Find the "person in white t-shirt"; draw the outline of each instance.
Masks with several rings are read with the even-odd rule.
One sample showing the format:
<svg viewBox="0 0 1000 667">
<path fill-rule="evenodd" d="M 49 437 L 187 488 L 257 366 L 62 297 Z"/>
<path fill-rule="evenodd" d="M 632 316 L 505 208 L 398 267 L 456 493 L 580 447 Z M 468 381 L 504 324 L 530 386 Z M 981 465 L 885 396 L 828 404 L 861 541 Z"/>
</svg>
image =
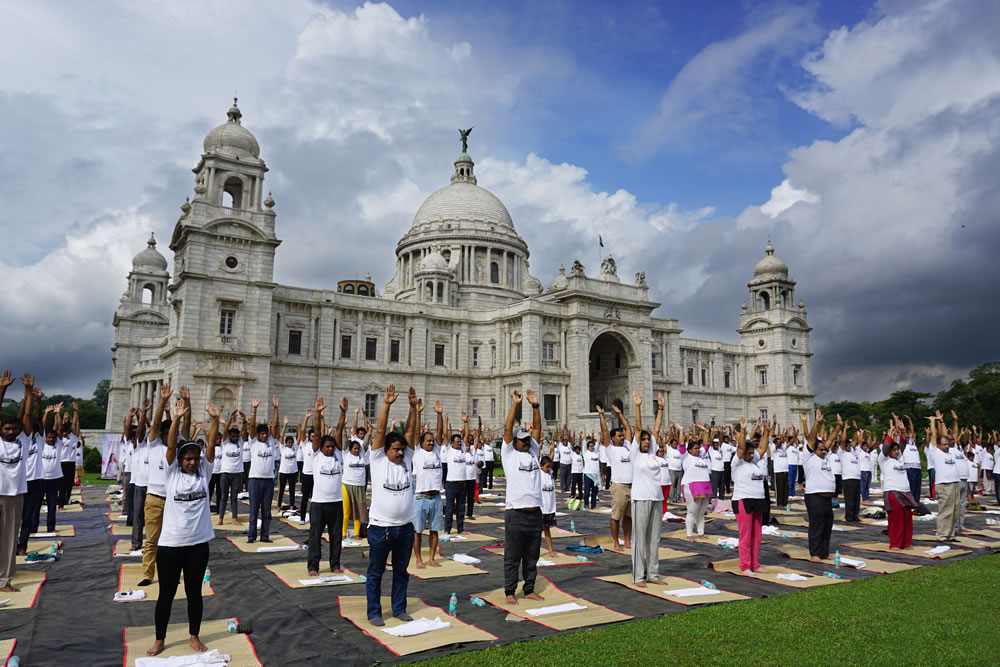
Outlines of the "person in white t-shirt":
<svg viewBox="0 0 1000 667">
<path fill-rule="evenodd" d="M 58 421 L 61 417 L 56 409 L 55 429 L 49 430 L 46 426 L 47 417 L 43 417 L 42 425 L 44 434 L 44 438 L 38 452 L 41 465 L 41 488 L 44 499 L 44 504 L 47 508 L 47 516 L 46 527 L 48 532 L 54 532 L 56 528 L 56 513 L 57 503 L 61 490 L 60 486 L 63 475 L 61 466 L 62 448 L 65 441 L 57 436 L 59 429 Z"/>
<path fill-rule="evenodd" d="M 155 578 L 158 543 L 162 528 L 163 514 L 166 501 L 166 487 L 167 473 L 166 452 L 167 448 L 161 437 L 168 432 L 171 425 L 169 403 L 172 392 L 170 384 L 165 384 L 161 387 L 159 401 L 149 433 L 148 441 L 145 450 L 145 466 L 147 473 L 147 490 L 144 511 L 145 532 L 146 538 L 143 544 L 143 577 L 138 583 L 139 587 L 151 585 Z M 180 431 L 184 440 L 188 440 L 190 435 L 190 410 L 189 408 L 184 424 L 179 425 Z M 179 391 L 182 401 L 190 408 L 190 396 L 187 387 L 182 386 Z"/>
<path fill-rule="evenodd" d="M 82 449 L 78 408 L 78 403 L 72 402 L 73 415 L 72 419 L 64 420 L 60 411 L 57 416 L 58 428 L 62 441 L 60 450 L 62 475 L 60 477 L 59 501 L 58 506 L 61 510 L 69 503 L 75 478 L 77 455 Z"/>
<path fill-rule="evenodd" d="M 862 441 L 859 447 L 855 448 L 859 461 L 861 478 L 860 484 L 861 500 L 867 502 L 870 498 L 870 489 L 872 477 L 872 448 L 867 439 L 867 435 L 862 435 Z"/>
<path fill-rule="evenodd" d="M 716 437 L 712 439 L 711 444 L 707 451 L 710 467 L 710 480 L 712 491 L 712 497 L 722 500 L 725 500 L 724 471 L 724 463 L 723 454 L 720 447 L 721 443 L 720 439 Z"/>
<path fill-rule="evenodd" d="M 534 591 L 543 527 L 542 500 L 542 475 L 539 463 L 541 424 L 538 398 L 532 390 L 526 389 L 524 397 L 532 407 L 532 431 L 522 426 L 514 427 L 516 412 L 522 401 L 522 393 L 516 389 L 512 393 L 512 404 L 505 422 L 501 457 L 504 471 L 507 478 L 505 508 L 504 557 L 504 590 L 507 605 L 518 605 L 515 595 L 520 572 L 524 577 L 523 592 L 525 598 L 538 601 L 544 599 Z"/>
<path fill-rule="evenodd" d="M 629 452 L 633 473 L 631 492 L 631 513 L 633 522 L 632 571 L 634 586 L 645 589 L 648 582 L 658 581 L 658 551 L 662 520 L 661 508 L 663 497 L 660 481 L 660 466 L 656 456 L 656 443 L 651 433 L 643 429 L 641 413 L 642 398 L 638 391 L 632 391 L 635 407 L 635 436 L 630 444 Z M 658 408 L 653 433 L 659 430 L 663 412 Z"/>
<path fill-rule="evenodd" d="M 137 551 L 142 549 L 145 524 L 145 501 L 148 489 L 148 467 L 146 461 L 146 454 L 148 445 L 147 432 L 149 415 L 152 408 L 149 398 L 144 400 L 137 412 L 138 416 L 137 438 L 132 454 L 132 467 L 133 501 L 132 505 L 133 515 L 133 521 L 131 537 L 131 551 Z"/>
<path fill-rule="evenodd" d="M 419 446 L 413 452 L 413 469 L 416 478 L 415 501 L 415 537 L 413 551 L 417 569 L 441 566 L 436 560 L 438 554 L 439 534 L 444 528 L 442 496 L 444 490 L 441 446 L 436 443 L 434 433 L 427 431 L 420 436 Z M 428 561 L 424 564 L 422 549 L 422 533 L 425 528 L 429 531 L 428 548 Z M 423 404 L 418 402 L 418 414 Z"/>
<path fill-rule="evenodd" d="M 697 431 L 693 429 L 682 463 L 683 475 L 681 480 L 682 494 L 686 504 L 685 526 L 687 537 L 704 535 L 704 521 L 712 491 L 710 476 L 710 460 L 707 446 L 703 447 L 702 440 L 695 440 Z M 709 436 L 708 428 L 703 427 L 706 440 Z"/>
<path fill-rule="evenodd" d="M 482 448 L 484 465 L 480 472 L 480 490 L 486 489 L 492 490 L 493 486 L 495 463 L 495 453 L 493 445 L 492 432 L 489 432 Z"/>
<path fill-rule="evenodd" d="M 553 557 L 558 556 L 555 552 L 551 537 L 551 527 L 557 526 L 555 480 L 553 474 L 555 465 L 551 457 L 558 450 L 554 438 L 551 442 L 549 455 L 541 457 L 539 462 L 541 473 L 541 507 L 543 522 L 543 536 L 545 540 L 549 556 Z"/>
<path fill-rule="evenodd" d="M 900 446 L 896 441 L 893 430 L 890 430 L 878 455 L 877 460 L 881 473 L 881 484 L 884 497 L 884 505 L 888 521 L 888 533 L 890 549 L 908 549 L 912 544 L 913 531 L 912 510 L 918 506 L 918 501 L 912 496 L 910 484 Z"/>
<path fill-rule="evenodd" d="M 301 426 L 297 433 L 298 444 L 302 459 L 300 501 L 298 512 L 300 518 L 305 521 L 307 517 L 307 511 L 313 488 L 313 469 L 312 465 L 314 430 L 309 425 L 312 414 L 312 408 L 308 408 Z"/>
<path fill-rule="evenodd" d="M 723 488 L 725 493 L 731 496 L 733 488 L 732 471 L 731 469 L 733 456 L 736 452 L 736 448 L 732 443 L 729 433 L 722 434 L 722 440 L 720 447 L 723 457 L 724 464 L 723 481 Z"/>
<path fill-rule="evenodd" d="M 862 460 L 859 447 L 853 440 L 847 440 L 847 433 L 845 428 L 844 439 L 840 455 L 842 475 L 842 488 L 844 497 L 845 517 L 845 523 L 860 523 L 860 516 Z M 859 437 L 860 433 L 855 431 L 855 440 Z"/>
<path fill-rule="evenodd" d="M 588 439 L 586 442 L 586 449 L 583 453 L 583 473 L 584 481 L 583 506 L 588 509 L 595 510 L 598 498 L 598 490 L 600 483 L 600 451 L 594 439 Z"/>
<path fill-rule="evenodd" d="M 450 438 L 449 446 L 443 454 L 444 461 L 446 465 L 445 494 L 445 509 L 444 532 L 450 535 L 453 519 L 456 524 L 458 534 L 464 532 L 464 524 L 466 508 L 466 459 L 467 455 L 464 448 L 464 441 L 468 438 L 467 427 L 467 422 L 464 422 L 462 434 L 453 433 Z M 434 408 L 437 413 L 440 407 L 440 403 L 436 401 Z M 444 431 L 440 430 L 438 437 L 443 439 Z"/>
<path fill-rule="evenodd" d="M 209 558 L 209 542 L 215 537 L 212 525 L 208 485 L 215 454 L 215 442 L 219 427 L 219 409 L 209 401 L 206 408 L 211 418 L 207 450 L 203 458 L 199 443 L 188 441 L 178 442 L 181 424 L 190 424 L 190 403 L 183 399 L 177 402 L 166 438 L 165 460 L 167 465 L 165 480 L 166 500 L 163 509 L 163 524 L 160 532 L 156 559 L 159 576 L 159 591 L 155 608 L 155 641 L 146 656 L 155 656 L 163 651 L 172 605 L 182 573 L 188 609 L 189 643 L 194 652 L 204 652 L 208 649 L 199 638 L 203 610 L 202 589 Z"/>
<path fill-rule="evenodd" d="M 759 554 L 762 537 L 763 517 L 767 509 L 768 500 L 764 484 L 767 474 L 766 455 L 768 451 L 768 437 L 757 437 L 747 443 L 747 425 L 745 419 L 740 417 L 740 429 L 737 434 L 737 450 L 731 462 L 734 481 L 734 489 L 732 499 L 733 510 L 736 514 L 739 534 L 739 567 L 744 575 L 753 576 L 760 569 Z M 765 422 L 763 429 L 768 428 Z"/>
<path fill-rule="evenodd" d="M 284 446 L 279 449 L 280 460 L 278 473 L 279 479 L 278 509 L 288 509 L 295 506 L 295 491 L 298 478 L 298 464 L 299 452 L 293 436 L 288 435 L 284 437 Z M 287 506 L 282 503 L 286 485 L 289 491 L 289 502 Z M 287 417 L 285 417 L 284 426 L 287 427 Z"/>
<path fill-rule="evenodd" d="M 572 452 L 570 457 L 571 463 L 571 479 L 570 497 L 583 500 L 583 473 L 584 459 L 580 442 L 574 442 L 572 445 Z"/>
<path fill-rule="evenodd" d="M 560 440 L 558 446 L 559 478 L 562 493 L 569 493 L 571 488 L 572 480 L 572 459 L 573 449 L 570 441 L 571 437 L 567 425 L 564 425 L 562 432 L 559 434 Z"/>
<path fill-rule="evenodd" d="M 618 538 L 620 526 L 623 533 L 625 550 L 631 549 L 632 520 L 631 515 L 631 488 L 633 473 L 629 450 L 625 443 L 631 443 L 632 433 L 630 424 L 616 404 L 612 406 L 622 426 L 608 431 L 602 406 L 598 404 L 595 408 L 599 415 L 602 447 L 605 451 L 611 468 L 612 483 L 611 487 L 612 501 L 612 511 L 610 519 L 610 527 L 613 549 L 620 547 Z"/>
<path fill-rule="evenodd" d="M 826 442 L 817 436 L 818 427 L 824 420 L 822 412 L 817 408 L 815 421 L 811 430 L 807 428 L 805 416 L 800 414 L 802 431 L 806 436 L 806 450 L 802 461 L 806 479 L 805 498 L 809 524 L 808 533 L 810 561 L 821 562 L 829 557 L 829 545 L 833 522 L 832 500 L 836 491 L 836 482 L 830 461 Z M 835 442 L 840 428 L 835 426 L 829 437 L 831 442 Z"/>
<path fill-rule="evenodd" d="M 777 435 L 769 447 L 770 456 L 773 461 L 774 483 L 776 504 L 781 508 L 787 507 L 789 502 L 789 486 L 790 466 L 789 453 L 791 437 Z M 777 422 L 772 423 L 772 431 L 776 430 Z"/>
<path fill-rule="evenodd" d="M 314 406 L 315 411 L 314 432 L 322 435 L 309 445 L 313 448 L 313 464 L 314 486 L 310 509 L 310 523 L 307 561 L 308 575 L 313 578 L 319 577 L 319 564 L 322 557 L 322 540 L 324 529 L 327 533 L 330 545 L 329 568 L 333 575 L 342 575 L 341 564 L 342 538 L 344 517 L 343 506 L 343 483 L 344 463 L 341 449 L 348 406 L 348 399 L 344 396 L 339 406 L 340 414 L 332 435 L 328 435 L 323 412 L 326 407 L 323 397 L 318 397 Z"/>
<path fill-rule="evenodd" d="M 415 499 L 413 477 L 413 444 L 416 439 L 418 397 L 411 386 L 408 393 L 409 409 L 404 436 L 394 432 L 386 433 L 390 408 L 397 398 L 394 385 L 390 384 L 386 389 L 370 451 L 370 462 L 372 481 L 372 500 L 368 538 L 370 549 L 366 583 L 367 612 L 368 622 L 377 627 L 384 626 L 381 601 L 381 582 L 390 553 L 392 557 L 393 578 L 391 594 L 392 616 L 407 623 L 413 620 L 406 612 L 408 582 L 408 569 L 414 542 Z"/>
<path fill-rule="evenodd" d="M 217 451 L 217 458 L 221 459 L 220 478 L 220 499 L 217 505 L 218 517 L 218 524 L 222 525 L 225 517 L 227 504 L 231 507 L 232 525 L 240 525 L 238 518 L 239 507 L 238 496 L 242 485 L 244 441 L 241 437 L 241 429 L 235 425 L 235 421 L 238 417 L 238 411 L 233 411 L 229 416 L 225 424 L 226 439 L 220 442 Z"/>
<path fill-rule="evenodd" d="M 928 466 L 933 465 L 935 469 L 934 482 L 938 502 L 936 522 L 936 539 L 941 542 L 955 541 L 954 535 L 957 524 L 959 503 L 965 501 L 960 492 L 960 477 L 957 462 L 960 454 L 955 447 L 955 440 L 960 434 L 957 415 L 953 410 L 954 425 L 950 435 L 946 425 L 940 415 L 930 417 L 930 441 L 926 450 Z"/>
<path fill-rule="evenodd" d="M 26 410 L 19 421 L 15 415 L 0 416 L 0 593 L 20 591 L 11 584 L 16 571 L 16 556 L 18 529 L 21 522 L 24 497 L 27 491 L 26 470 L 26 455 L 31 434 L 30 414 Z M 0 405 L 7 389 L 15 380 L 9 371 L 4 371 L 0 378 Z M 34 379 L 29 374 L 25 373 L 22 380 L 26 397 L 30 394 Z"/>
<path fill-rule="evenodd" d="M 247 443 L 251 454 L 248 488 L 250 506 L 247 531 L 247 543 L 255 543 L 258 533 L 257 521 L 260 517 L 260 542 L 271 542 L 270 536 L 271 509 L 274 492 L 274 451 L 278 434 L 279 400 L 277 396 L 272 397 L 273 417 L 270 425 L 264 422 L 256 423 L 257 408 L 260 402 L 259 397 L 253 396 L 251 402 L 252 409 L 250 423 L 255 424 L 255 437 Z"/>
<path fill-rule="evenodd" d="M 45 427 L 45 421 L 52 407 L 41 410 L 41 390 L 33 384 L 33 378 L 29 375 L 25 375 L 24 396 L 19 412 L 20 432 L 17 436 L 24 462 L 26 486 L 20 517 L 20 533 L 16 533 L 16 555 L 21 556 L 26 555 L 29 535 L 38 531 L 38 527 L 44 487 L 42 457 L 48 432 Z M 51 502 L 52 525 L 54 530 L 55 505 Z M 0 404 L 2 404 L 3 390 L 7 387 L 3 386 L 0 390 Z M 12 382 L 14 378 L 7 373 L 5 378 Z M 51 436 L 52 442 L 57 442 L 54 431 Z M 37 418 L 32 419 L 32 411 Z M 5 541 L 0 538 L 0 545 Z"/>
</svg>

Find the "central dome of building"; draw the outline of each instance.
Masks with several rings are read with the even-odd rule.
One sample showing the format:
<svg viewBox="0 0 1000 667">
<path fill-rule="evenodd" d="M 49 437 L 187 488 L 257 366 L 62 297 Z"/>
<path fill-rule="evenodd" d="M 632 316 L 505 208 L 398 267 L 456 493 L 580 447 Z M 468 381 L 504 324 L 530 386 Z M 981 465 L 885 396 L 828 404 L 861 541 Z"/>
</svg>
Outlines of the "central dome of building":
<svg viewBox="0 0 1000 667">
<path fill-rule="evenodd" d="M 506 207 L 494 194 L 478 185 L 474 172 L 474 164 L 471 157 L 463 151 L 455 161 L 455 170 L 450 183 L 431 194 L 418 209 L 413 220 L 413 226 L 417 227 L 433 222 L 478 221 L 513 229 L 513 221 Z"/>
</svg>

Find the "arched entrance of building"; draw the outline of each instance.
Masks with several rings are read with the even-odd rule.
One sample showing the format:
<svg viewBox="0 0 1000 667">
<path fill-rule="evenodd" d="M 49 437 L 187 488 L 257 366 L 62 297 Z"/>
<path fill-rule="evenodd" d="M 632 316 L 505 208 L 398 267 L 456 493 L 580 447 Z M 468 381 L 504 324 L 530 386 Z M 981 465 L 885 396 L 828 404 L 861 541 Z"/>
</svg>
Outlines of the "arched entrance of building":
<svg viewBox="0 0 1000 667">
<path fill-rule="evenodd" d="M 612 332 L 606 332 L 599 335 L 592 344 L 589 355 L 589 412 L 595 412 L 595 406 L 599 404 L 613 417 L 611 406 L 616 405 L 627 415 L 629 411 L 628 407 L 631 403 L 629 391 L 629 371 L 632 360 L 629 351 L 628 343 L 617 334 Z M 618 421 L 613 418 L 608 422 L 609 428 Z"/>
</svg>

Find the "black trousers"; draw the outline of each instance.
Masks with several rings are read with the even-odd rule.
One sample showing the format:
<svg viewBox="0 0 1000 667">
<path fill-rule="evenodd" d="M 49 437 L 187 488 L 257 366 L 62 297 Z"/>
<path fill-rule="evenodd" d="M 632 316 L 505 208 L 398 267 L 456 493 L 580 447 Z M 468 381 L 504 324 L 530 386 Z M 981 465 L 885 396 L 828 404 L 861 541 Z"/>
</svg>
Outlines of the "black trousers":
<svg viewBox="0 0 1000 667">
<path fill-rule="evenodd" d="M 155 636 L 157 640 L 165 640 L 173 600 L 183 571 L 185 594 L 187 598 L 189 630 L 189 635 L 199 635 L 203 613 L 202 585 L 209 558 L 209 546 L 207 541 L 196 545 L 177 547 L 157 546 L 156 564 L 159 577 L 159 594 L 155 609 Z"/>
<path fill-rule="evenodd" d="M 562 492 L 569 492 L 572 479 L 572 464 L 564 464 L 560 463 L 560 482 Z"/>
<path fill-rule="evenodd" d="M 805 501 L 809 523 L 808 532 L 809 550 L 811 556 L 817 556 L 824 559 L 829 556 L 831 535 L 833 522 L 832 499 L 818 494 L 805 494 Z"/>
<path fill-rule="evenodd" d="M 842 475 L 835 475 L 835 498 L 840 496 L 842 492 L 843 486 Z"/>
<path fill-rule="evenodd" d="M 845 520 L 849 522 L 856 522 L 860 520 L 859 514 L 861 495 L 861 479 L 843 479 L 843 486 L 845 513 Z"/>
<path fill-rule="evenodd" d="M 238 507 L 239 503 L 237 497 L 240 491 L 241 479 L 241 472 L 231 473 L 222 472 L 220 482 L 220 498 L 217 506 L 220 519 L 224 518 L 227 502 L 231 503 L 231 512 L 234 519 L 238 518 Z"/>
<path fill-rule="evenodd" d="M 288 473 L 279 473 L 279 483 L 278 504 L 278 508 L 281 509 L 283 496 L 286 485 L 289 487 L 289 505 L 294 505 L 295 488 L 298 476 L 298 472 Z"/>
<path fill-rule="evenodd" d="M 465 518 L 474 519 L 474 509 L 476 493 L 476 480 L 465 480 L 465 489 L 466 507 Z"/>
<path fill-rule="evenodd" d="M 69 502 L 75 477 L 75 463 L 71 461 L 67 462 L 61 462 L 62 478 L 60 481 L 58 503 L 59 507 L 62 508 Z"/>
<path fill-rule="evenodd" d="M 726 494 L 731 494 L 733 486 L 733 482 L 731 474 L 731 462 L 728 461 L 724 463 L 723 480 L 723 486 Z"/>
<path fill-rule="evenodd" d="M 611 482 L 611 465 L 604 463 L 601 464 L 601 475 L 603 480 L 604 486 L 604 490 L 609 490 Z"/>
<path fill-rule="evenodd" d="M 42 479 L 27 481 L 27 492 L 23 501 L 21 522 L 17 545 L 18 552 L 26 550 L 30 534 L 37 532 L 40 509 L 42 501 Z"/>
<path fill-rule="evenodd" d="M 325 529 L 328 533 L 330 544 L 330 556 L 329 561 L 331 570 L 336 570 L 340 568 L 341 562 L 343 520 L 343 502 L 327 502 L 317 503 L 313 502 L 310 508 L 310 526 L 308 544 L 307 566 L 309 571 L 319 571 L 319 565 L 322 555 L 322 537 Z"/>
<path fill-rule="evenodd" d="M 530 510 L 506 510 L 505 515 L 504 544 L 504 590 L 506 595 L 514 595 L 519 579 L 519 569 L 524 581 L 523 589 L 525 596 L 533 592 L 537 573 L 537 562 L 539 558 L 543 523 L 541 509 Z"/>
<path fill-rule="evenodd" d="M 724 471 L 710 470 L 710 482 L 711 484 L 713 497 L 724 500 L 725 496 L 724 477 Z"/>
<path fill-rule="evenodd" d="M 450 533 L 454 516 L 457 526 L 458 533 L 464 532 L 465 506 L 466 508 L 465 492 L 465 481 L 445 481 L 445 534 Z"/>
<path fill-rule="evenodd" d="M 571 488 L 570 493 L 571 497 L 582 499 L 583 497 L 583 474 L 582 473 L 571 473 Z"/>
<path fill-rule="evenodd" d="M 775 472 L 775 488 L 776 502 L 780 509 L 788 506 L 789 498 L 788 472 Z"/>
<path fill-rule="evenodd" d="M 313 475 L 308 473 L 303 473 L 301 477 L 301 494 L 299 512 L 299 516 L 304 519 L 307 511 L 313 488 Z"/>
<path fill-rule="evenodd" d="M 43 504 L 47 507 L 47 516 L 46 527 L 48 532 L 54 532 L 56 529 L 56 511 L 57 503 L 61 489 L 62 479 L 43 479 L 41 482 L 41 493 L 45 499 L 39 502 L 38 509 L 39 514 L 36 514 L 33 522 L 34 526 L 38 526 L 39 522 L 40 509 Z"/>
<path fill-rule="evenodd" d="M 480 489 L 493 489 L 493 483 L 495 463 L 494 461 L 484 461 L 484 467 L 480 473 Z"/>
</svg>

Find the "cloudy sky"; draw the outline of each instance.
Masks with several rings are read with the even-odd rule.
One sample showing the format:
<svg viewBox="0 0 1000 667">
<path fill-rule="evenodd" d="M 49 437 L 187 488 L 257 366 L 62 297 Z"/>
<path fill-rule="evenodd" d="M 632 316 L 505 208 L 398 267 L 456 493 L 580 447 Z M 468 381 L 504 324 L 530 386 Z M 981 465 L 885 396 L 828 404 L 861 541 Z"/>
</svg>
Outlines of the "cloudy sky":
<svg viewBox="0 0 1000 667">
<path fill-rule="evenodd" d="M 379 285 L 391 278 L 394 247 L 424 197 L 447 182 L 458 146 L 456 127 L 476 126 L 470 142 L 480 184 L 502 197 L 532 252 L 531 270 L 546 286 L 562 265 L 579 258 L 594 272 L 600 233 L 624 276 L 644 269 L 661 316 L 678 318 L 687 335 L 734 341 L 747 281 L 769 238 L 791 269 L 812 324 L 816 399 L 876 399 L 897 388 L 940 389 L 978 363 L 997 359 L 1000 317 L 993 291 L 1000 282 L 1000 39 L 1000 3 L 983 0 L 828 2 L 442 2 L 346 3 L 315 0 L 70 2 L 0 0 L 6 28 L 0 52 L 0 228 L 6 249 L 0 257 L 0 368 L 34 371 L 45 391 L 89 395 L 98 380 L 110 374 L 111 319 L 133 257 L 151 232 L 166 242 L 187 195 L 204 134 L 221 122 L 236 90 L 245 123 L 261 144 L 278 215 L 277 281 L 320 288 L 370 271 Z M 330 259 L 323 264 L 300 259 L 319 250 Z"/>
</svg>

